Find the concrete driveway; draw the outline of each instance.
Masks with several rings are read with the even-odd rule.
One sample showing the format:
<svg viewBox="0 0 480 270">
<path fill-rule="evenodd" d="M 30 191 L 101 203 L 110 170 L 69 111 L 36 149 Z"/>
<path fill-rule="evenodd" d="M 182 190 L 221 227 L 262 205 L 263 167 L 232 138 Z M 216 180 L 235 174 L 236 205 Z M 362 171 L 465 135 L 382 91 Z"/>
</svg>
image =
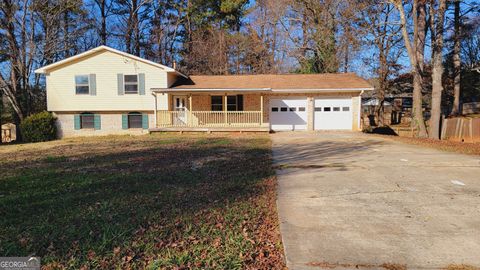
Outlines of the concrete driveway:
<svg viewBox="0 0 480 270">
<path fill-rule="evenodd" d="M 401 143 L 386 139 L 355 133 L 297 133 L 273 133 L 273 156 L 278 169 L 278 207 L 281 231 L 289 269 L 443 269 L 452 264 L 463 264 L 480 267 L 480 157 L 455 154 Z"/>
</svg>

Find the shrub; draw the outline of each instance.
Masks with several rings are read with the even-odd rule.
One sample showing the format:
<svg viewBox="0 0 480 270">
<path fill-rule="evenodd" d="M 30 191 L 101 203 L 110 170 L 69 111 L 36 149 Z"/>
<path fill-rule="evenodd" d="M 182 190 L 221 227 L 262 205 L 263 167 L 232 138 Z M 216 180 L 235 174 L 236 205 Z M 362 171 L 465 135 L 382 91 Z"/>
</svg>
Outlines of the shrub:
<svg viewBox="0 0 480 270">
<path fill-rule="evenodd" d="M 26 118 L 21 122 L 20 126 L 22 137 L 25 142 L 39 142 L 52 140 L 56 139 L 57 133 L 57 128 L 55 123 L 56 119 L 50 112 L 42 112 L 31 115 Z"/>
</svg>

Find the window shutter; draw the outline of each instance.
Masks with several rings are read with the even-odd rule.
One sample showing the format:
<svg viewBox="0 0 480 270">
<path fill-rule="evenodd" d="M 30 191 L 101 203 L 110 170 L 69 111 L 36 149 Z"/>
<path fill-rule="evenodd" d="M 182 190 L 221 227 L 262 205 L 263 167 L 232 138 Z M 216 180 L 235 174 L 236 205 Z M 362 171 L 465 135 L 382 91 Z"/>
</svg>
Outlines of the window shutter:
<svg viewBox="0 0 480 270">
<path fill-rule="evenodd" d="M 149 125 L 148 120 L 148 114 L 142 114 L 142 128 L 144 129 L 148 129 Z"/>
<path fill-rule="evenodd" d="M 89 74 L 89 86 L 90 90 L 89 88 L 90 95 L 95 96 L 96 94 L 96 74 Z"/>
<path fill-rule="evenodd" d="M 122 129 L 128 129 L 128 116 L 127 114 L 123 114 L 122 117 Z"/>
<path fill-rule="evenodd" d="M 123 79 L 124 81 L 123 74 L 117 74 L 117 81 L 118 95 L 123 95 L 124 93 L 124 84 Z"/>
<path fill-rule="evenodd" d="M 80 115 L 76 114 L 75 116 L 74 114 L 74 130 L 79 130 L 81 128 L 81 124 Z"/>
<path fill-rule="evenodd" d="M 145 74 L 143 73 L 139 73 L 138 76 L 138 81 L 139 79 L 138 83 L 139 93 L 141 95 L 145 95 Z"/>
<path fill-rule="evenodd" d="M 94 129 L 96 130 L 100 130 L 101 128 L 101 118 L 99 114 L 95 114 L 94 117 Z"/>
<path fill-rule="evenodd" d="M 243 95 L 237 95 L 237 110 L 239 111 L 243 111 L 244 109 L 243 99 Z"/>
</svg>

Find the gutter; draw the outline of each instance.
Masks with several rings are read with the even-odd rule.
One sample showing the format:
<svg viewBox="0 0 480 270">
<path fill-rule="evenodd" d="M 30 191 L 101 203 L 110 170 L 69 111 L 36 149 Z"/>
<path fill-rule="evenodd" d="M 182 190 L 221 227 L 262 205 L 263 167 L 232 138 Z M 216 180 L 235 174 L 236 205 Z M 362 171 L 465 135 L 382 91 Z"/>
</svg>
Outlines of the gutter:
<svg viewBox="0 0 480 270">
<path fill-rule="evenodd" d="M 201 88 L 151 88 L 151 92 L 159 93 L 176 92 L 224 92 L 228 91 L 233 92 L 239 91 L 248 92 L 262 91 L 267 92 L 290 93 L 296 93 L 317 92 L 328 92 L 351 91 L 361 91 L 361 95 L 366 91 L 371 91 L 375 88 L 334 88 L 312 89 L 283 89 L 261 88 Z"/>
<path fill-rule="evenodd" d="M 154 93 L 178 92 L 230 92 L 241 91 L 245 92 L 245 91 L 249 92 L 268 91 L 268 92 L 273 90 L 270 88 L 213 88 L 215 89 L 209 88 L 150 88 L 151 92 Z"/>
</svg>

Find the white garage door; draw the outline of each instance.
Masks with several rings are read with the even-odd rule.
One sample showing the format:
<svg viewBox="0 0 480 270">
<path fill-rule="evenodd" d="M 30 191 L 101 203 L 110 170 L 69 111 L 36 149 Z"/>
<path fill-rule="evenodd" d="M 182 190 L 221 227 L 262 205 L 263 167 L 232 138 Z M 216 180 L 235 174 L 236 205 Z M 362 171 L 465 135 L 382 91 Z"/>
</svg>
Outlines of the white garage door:
<svg viewBox="0 0 480 270">
<path fill-rule="evenodd" d="M 307 100 L 306 97 L 291 99 L 270 99 L 270 117 L 271 129 L 275 131 L 288 130 L 306 130 L 307 126 Z"/>
<path fill-rule="evenodd" d="M 352 109 L 352 98 L 324 98 L 322 99 L 315 99 L 314 126 L 315 130 L 351 130 L 353 122 Z"/>
</svg>

